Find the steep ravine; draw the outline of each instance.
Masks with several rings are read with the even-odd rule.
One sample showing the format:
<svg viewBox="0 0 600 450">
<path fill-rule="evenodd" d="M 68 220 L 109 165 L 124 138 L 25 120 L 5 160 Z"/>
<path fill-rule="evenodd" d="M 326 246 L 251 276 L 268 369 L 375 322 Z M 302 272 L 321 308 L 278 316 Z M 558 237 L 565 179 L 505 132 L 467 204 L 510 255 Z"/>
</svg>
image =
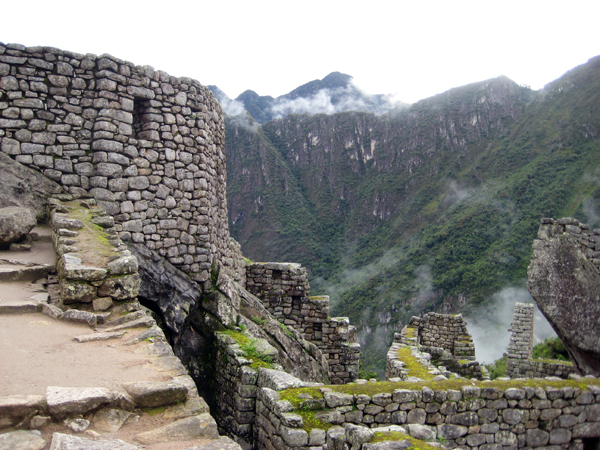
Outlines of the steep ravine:
<svg viewBox="0 0 600 450">
<path fill-rule="evenodd" d="M 502 77 L 458 88 L 414 104 L 410 108 L 381 115 L 351 112 L 328 115 L 292 115 L 248 128 L 235 118 L 226 118 L 226 150 L 228 161 L 228 198 L 232 233 L 250 259 L 300 262 L 310 270 L 313 292 L 332 295 L 332 314 L 348 315 L 362 330 L 363 344 L 375 343 L 386 349 L 393 331 L 413 315 L 428 311 L 456 312 L 471 309 L 471 305 L 490 301 L 494 293 L 508 286 L 521 285 L 531 253 L 531 242 L 541 217 L 568 215 L 592 218 L 598 192 L 594 174 L 598 164 L 598 59 L 592 59 L 537 93 Z"/>
</svg>

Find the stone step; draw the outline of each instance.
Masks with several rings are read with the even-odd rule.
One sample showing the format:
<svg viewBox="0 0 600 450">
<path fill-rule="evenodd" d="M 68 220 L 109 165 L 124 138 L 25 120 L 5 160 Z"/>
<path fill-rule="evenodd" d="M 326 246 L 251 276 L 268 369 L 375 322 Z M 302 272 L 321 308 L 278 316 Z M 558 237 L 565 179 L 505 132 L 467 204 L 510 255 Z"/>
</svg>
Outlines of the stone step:
<svg viewBox="0 0 600 450">
<path fill-rule="evenodd" d="M 146 445 L 164 442 L 193 440 L 199 438 L 218 439 L 219 437 L 216 421 L 207 413 L 202 414 L 182 419 L 181 419 L 167 425 L 136 435 L 135 440 Z"/>
<path fill-rule="evenodd" d="M 5 263 L 4 259 L 0 265 L 0 282 L 34 281 L 39 279 L 48 277 L 49 273 L 53 271 L 55 267 L 51 265 L 34 265 L 20 264 L 19 262 L 15 262 L 15 264 Z"/>
<path fill-rule="evenodd" d="M 71 450 L 75 449 L 80 450 L 140 450 L 141 448 L 137 445 L 131 444 L 119 439 L 111 439 L 107 440 L 101 439 L 92 439 L 61 433 L 54 433 L 52 439 L 52 444 L 50 448 L 53 450 Z"/>
<path fill-rule="evenodd" d="M 45 399 L 43 395 L 10 395 L 6 396 L 0 397 L 0 430 L 13 427 L 27 421 L 36 414 L 44 409 Z"/>
<path fill-rule="evenodd" d="M 188 388 L 182 384 L 171 382 L 134 382 L 124 384 L 123 386 L 134 402 L 140 407 L 151 408 L 170 405 L 185 402 L 187 398 Z"/>
</svg>

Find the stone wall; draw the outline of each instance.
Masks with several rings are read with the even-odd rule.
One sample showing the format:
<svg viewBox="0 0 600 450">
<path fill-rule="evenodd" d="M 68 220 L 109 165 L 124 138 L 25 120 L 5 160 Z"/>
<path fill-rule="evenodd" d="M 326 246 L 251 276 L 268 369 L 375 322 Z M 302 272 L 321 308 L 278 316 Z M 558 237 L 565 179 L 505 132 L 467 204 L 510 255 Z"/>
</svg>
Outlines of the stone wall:
<svg viewBox="0 0 600 450">
<path fill-rule="evenodd" d="M 469 378 L 484 379 L 488 378 L 487 370 L 475 360 L 475 350 L 473 340 L 467 329 L 467 324 L 461 315 L 453 315 L 430 312 L 421 317 L 412 317 L 408 325 L 404 327 L 400 333 L 396 333 L 386 358 L 386 379 L 392 379 L 397 378 L 405 380 L 412 376 L 406 368 L 399 351 L 402 347 L 410 347 L 412 353 L 431 374 L 448 376 L 452 373 Z"/>
<path fill-rule="evenodd" d="M 475 385 L 468 384 L 451 388 L 437 387 L 406 388 L 406 383 L 399 384 L 398 388 L 369 383 L 362 390 L 360 385 L 347 389 L 348 393 L 340 392 L 334 387 L 321 387 L 295 394 L 259 385 L 257 393 L 256 448 L 281 450 L 294 449 L 316 450 L 325 448 L 346 449 L 374 449 L 368 441 L 374 430 L 403 430 L 416 439 L 443 442 L 443 448 L 490 450 L 525 448 L 584 450 L 586 444 L 597 445 L 600 437 L 600 388 L 595 380 L 561 386 L 556 382 L 537 380 L 536 387 L 515 382 L 506 387 L 486 386 L 485 382 Z M 314 417 L 331 425 L 307 429 L 302 410 L 315 410 Z M 281 399 L 295 397 L 295 406 L 288 400 Z M 404 448 L 407 446 L 391 446 L 382 448 Z M 357 441 L 358 434 L 364 437 Z M 395 425 L 403 428 L 390 428 Z"/>
<path fill-rule="evenodd" d="M 258 371 L 250 367 L 251 361 L 245 358 L 239 344 L 232 338 L 222 333 L 215 333 L 215 389 L 216 407 L 213 412 L 221 429 L 246 448 L 252 448 L 253 440 L 253 426 L 255 419 L 256 387 L 258 376 Z"/>
<path fill-rule="evenodd" d="M 419 345 L 423 347 L 438 347 L 446 350 L 457 359 L 470 360 L 475 360 L 475 349 L 472 337 L 467 329 L 467 324 L 461 314 L 455 315 L 430 312 L 425 314 L 422 318 L 412 317 L 409 326 L 417 329 Z"/>
<path fill-rule="evenodd" d="M 349 324 L 349 319 L 344 317 L 333 318 L 329 317 L 329 296 L 310 296 L 310 288 L 305 267 L 292 263 L 254 263 L 246 266 L 246 287 L 248 291 L 261 299 L 265 308 L 282 323 L 299 331 L 306 340 L 315 344 L 323 352 L 329 363 L 331 383 L 340 384 L 352 381 L 358 378 L 360 351 L 360 346 L 357 342 L 355 327 Z"/>
<path fill-rule="evenodd" d="M 541 360 L 532 359 L 534 323 L 534 305 L 517 302 L 515 305 L 513 319 L 510 330 L 511 334 L 507 355 L 507 376 L 514 378 L 525 377 L 530 378 L 539 377 L 554 376 L 566 378 L 571 374 L 577 373 L 571 362 Z"/>
<path fill-rule="evenodd" d="M 94 205 L 94 200 L 70 202 L 66 204 L 52 197 L 48 202 L 51 209 L 50 222 L 53 232 L 52 236 L 58 259 L 57 267 L 62 306 L 106 311 L 116 303 L 137 300 L 140 287 L 140 278 L 138 274 L 138 262 L 116 236 L 109 241 L 94 225 L 101 224 L 108 230 L 112 230 L 114 223 L 113 217 L 107 216 L 103 209 Z"/>
<path fill-rule="evenodd" d="M 78 54 L 47 47 L 26 47 L 14 44 L 0 44 L 0 150 L 19 162 L 41 172 L 64 187 L 76 198 L 93 198 L 116 220 L 115 229 L 122 240 L 143 243 L 209 289 L 211 264 L 219 262 L 236 280 L 243 281 L 245 275 L 239 246 L 229 236 L 227 215 L 223 120 L 219 104 L 208 89 L 195 80 L 170 76 L 149 66 L 137 66 L 108 55 Z"/>
</svg>

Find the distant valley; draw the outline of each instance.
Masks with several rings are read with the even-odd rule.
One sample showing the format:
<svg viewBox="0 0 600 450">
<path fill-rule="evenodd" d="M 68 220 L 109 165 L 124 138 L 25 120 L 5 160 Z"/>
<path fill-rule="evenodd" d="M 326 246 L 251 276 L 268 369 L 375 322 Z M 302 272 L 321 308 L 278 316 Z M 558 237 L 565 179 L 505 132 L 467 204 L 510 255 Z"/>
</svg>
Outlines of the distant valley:
<svg viewBox="0 0 600 450">
<path fill-rule="evenodd" d="M 365 370 L 378 370 L 393 335 L 415 314 L 431 311 L 477 315 L 478 307 L 491 307 L 503 292 L 523 292 L 532 245 L 541 217 L 574 216 L 594 227 L 599 225 L 598 206 L 600 190 L 600 58 L 593 58 L 537 92 L 501 77 L 460 87 L 410 105 L 394 103 L 389 96 L 369 96 L 354 88 L 348 75 L 334 73 L 305 85 L 277 99 L 248 91 L 233 101 L 211 86 L 226 113 L 226 142 L 230 228 L 249 259 L 300 262 L 310 270 L 312 294 L 331 294 L 334 315 L 347 315 L 360 331 Z"/>
</svg>

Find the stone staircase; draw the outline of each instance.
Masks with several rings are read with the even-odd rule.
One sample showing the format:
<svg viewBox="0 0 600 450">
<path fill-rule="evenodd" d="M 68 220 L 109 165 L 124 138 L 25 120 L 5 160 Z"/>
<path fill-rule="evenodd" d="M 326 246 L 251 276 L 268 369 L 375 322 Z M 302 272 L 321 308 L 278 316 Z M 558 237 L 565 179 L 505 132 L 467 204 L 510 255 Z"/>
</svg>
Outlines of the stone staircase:
<svg viewBox="0 0 600 450">
<path fill-rule="evenodd" d="M 228 438 L 219 436 L 216 424 L 193 382 L 167 342 L 163 333 L 149 313 L 136 301 L 116 302 L 107 310 L 79 309 L 63 305 L 55 263 L 56 256 L 49 228 L 36 227 L 31 235 L 31 251 L 0 252 L 0 450 L 65 450 L 69 449 L 112 450 L 192 450 L 240 449 L 239 445 Z"/>
</svg>

